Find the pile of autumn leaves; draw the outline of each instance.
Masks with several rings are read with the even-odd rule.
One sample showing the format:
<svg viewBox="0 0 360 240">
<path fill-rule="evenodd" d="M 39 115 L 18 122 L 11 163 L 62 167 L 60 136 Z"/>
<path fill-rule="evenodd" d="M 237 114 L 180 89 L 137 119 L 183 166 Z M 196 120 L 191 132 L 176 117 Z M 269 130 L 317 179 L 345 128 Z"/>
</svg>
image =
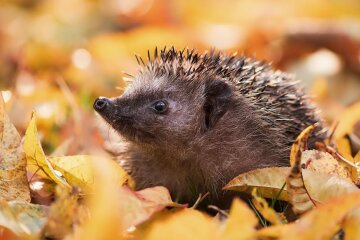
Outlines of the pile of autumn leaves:
<svg viewBox="0 0 360 240">
<path fill-rule="evenodd" d="M 314 126 L 310 126 L 300 134 L 293 146 L 290 159 L 291 167 L 258 169 L 241 175 L 232 180 L 224 189 L 252 193 L 251 205 L 253 210 L 243 201 L 234 199 L 229 213 L 221 211 L 222 218 L 209 216 L 191 207 L 174 203 L 165 187 L 157 187 L 136 191 L 132 190 L 134 185 L 132 180 L 119 165 L 110 160 L 99 157 L 83 155 L 54 157 L 45 156 L 38 137 L 35 113 L 31 119 L 23 141 L 6 114 L 4 104 L 0 94 L 0 239 L 39 239 L 45 237 L 59 239 L 210 239 L 329 239 L 343 229 L 345 234 L 345 239 L 360 239 L 360 191 L 354 183 L 359 184 L 359 174 L 360 152 L 354 158 L 351 154 L 349 143 L 342 133 L 333 140 L 337 146 L 331 143 L 319 145 L 319 150 L 303 150 Z M 56 199 L 49 207 L 30 203 L 28 175 L 38 175 L 56 183 Z M 276 212 L 263 198 L 286 201 L 292 204 L 292 211 L 300 216 L 297 221 L 289 223 L 284 214 Z M 349 124 L 346 119 L 345 124 L 337 127 L 344 132 Z M 360 119 L 360 106 L 355 106 L 358 115 Z"/>
</svg>

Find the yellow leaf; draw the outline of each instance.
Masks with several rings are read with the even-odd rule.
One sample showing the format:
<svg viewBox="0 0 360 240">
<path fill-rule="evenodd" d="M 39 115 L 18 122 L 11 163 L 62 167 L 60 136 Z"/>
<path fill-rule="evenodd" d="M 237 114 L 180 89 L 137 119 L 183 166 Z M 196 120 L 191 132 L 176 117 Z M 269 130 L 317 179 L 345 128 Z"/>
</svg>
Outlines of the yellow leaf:
<svg viewBox="0 0 360 240">
<path fill-rule="evenodd" d="M 77 208 L 79 207 L 78 202 L 79 194 L 74 188 L 73 191 L 66 188 L 62 188 L 59 184 L 56 189 L 56 200 L 51 204 L 45 225 L 42 230 L 42 236 L 53 239 L 62 239 L 71 232 L 73 227 Z"/>
<path fill-rule="evenodd" d="M 354 104 L 345 109 L 343 112 L 338 115 L 341 116 L 338 120 L 339 123 L 334 134 L 335 138 L 337 139 L 344 136 L 345 134 L 350 133 L 351 133 L 356 122 L 360 120 L 360 102 L 358 102 Z"/>
<path fill-rule="evenodd" d="M 349 140 L 345 137 L 341 137 L 341 138 L 336 139 L 336 146 L 338 151 L 343 157 L 352 162 L 353 162 L 353 158 L 351 152 L 351 148 Z"/>
<path fill-rule="evenodd" d="M 356 164 L 360 165 L 360 151 L 355 155 L 354 160 L 355 164 Z"/>
<path fill-rule="evenodd" d="M 93 164 L 94 173 L 96 180 L 94 187 L 95 192 L 89 203 L 91 217 L 81 225 L 76 227 L 74 233 L 66 237 L 67 240 L 76 240 L 85 239 L 89 240 L 110 239 L 114 239 L 119 240 L 123 239 L 122 214 L 121 210 L 122 199 L 124 196 L 122 191 L 118 191 L 118 185 L 113 180 L 111 176 L 109 178 L 109 173 L 112 173 L 112 165 L 107 161 L 96 161 L 95 158 L 92 162 Z"/>
<path fill-rule="evenodd" d="M 258 220 L 253 211 L 243 202 L 238 199 L 234 199 L 231 208 L 229 216 L 225 224 L 225 228 L 219 239 L 233 240 L 252 239 L 254 238 L 256 231 L 255 227 L 257 226 Z"/>
<path fill-rule="evenodd" d="M 0 91 L 0 196 L 4 199 L 8 201 L 13 200 L 17 200 L 21 201 L 30 202 L 30 193 L 26 173 L 26 160 L 23 148 L 22 149 L 21 138 L 15 127 L 11 122 L 5 111 L 4 102 Z"/>
<path fill-rule="evenodd" d="M 311 125 L 302 131 L 296 139 L 292 146 L 290 156 L 290 166 L 294 166 L 295 162 L 296 164 L 296 159 L 300 153 L 299 159 L 300 161 L 301 152 L 306 144 L 307 141 L 310 135 L 315 128 L 315 125 Z"/>
<path fill-rule="evenodd" d="M 41 170 L 44 174 L 48 177 L 60 185 L 70 188 L 69 184 L 62 178 L 55 173 L 53 168 L 47 159 L 44 153 L 40 142 L 38 136 L 36 125 L 36 117 L 34 112 L 32 116 L 31 120 L 26 131 L 24 143 L 24 148 L 27 161 L 27 166 L 29 170 L 34 173 Z"/>
<path fill-rule="evenodd" d="M 290 227 L 292 225 L 288 224 L 286 225 L 274 225 L 269 227 L 263 228 L 256 232 L 256 236 L 260 239 L 277 239 L 281 236 L 284 236 Z"/>
<path fill-rule="evenodd" d="M 347 240 L 360 239 L 360 227 L 359 229 L 360 224 L 360 220 L 359 216 L 350 215 L 350 216 L 346 218 L 342 225 L 342 227 L 345 233 L 345 238 L 343 239 Z"/>
<path fill-rule="evenodd" d="M 302 158 L 302 152 L 307 143 L 307 141 L 310 135 L 315 128 L 315 125 L 311 125 L 301 132 L 292 146 L 290 156 L 290 160 L 291 170 L 286 180 L 289 201 L 292 206 L 292 210 L 297 214 L 302 214 L 307 211 L 314 207 L 314 203 L 307 190 L 304 184 L 304 178 L 303 178 L 301 162 Z"/>
<path fill-rule="evenodd" d="M 259 211 L 262 216 L 272 224 L 275 225 L 281 224 L 282 222 L 282 221 L 278 213 L 273 209 L 268 206 L 268 204 L 265 199 L 257 195 L 256 189 L 254 189 L 252 193 L 253 199 L 252 201 L 257 210 Z"/>
<path fill-rule="evenodd" d="M 342 137 L 336 140 L 336 144 L 338 151 L 345 159 L 349 161 L 350 162 L 342 162 L 342 165 L 346 166 L 346 167 L 350 173 L 351 178 L 354 183 L 356 184 L 360 184 L 360 152 L 354 157 L 352 157 L 351 148 L 349 140 L 345 137 Z"/>
<path fill-rule="evenodd" d="M 233 190 L 241 192 L 252 193 L 253 188 L 257 188 L 260 195 L 267 198 L 272 198 L 277 195 L 284 184 L 287 176 L 291 168 L 285 167 L 274 167 L 272 168 L 267 168 L 257 169 L 241 174 L 230 181 L 224 188 L 226 190 Z M 288 198 L 286 188 L 281 192 L 278 199 L 281 200 L 287 200 Z"/>
<path fill-rule="evenodd" d="M 93 161 L 106 162 L 111 166 L 110 171 L 108 174 L 117 185 L 120 186 L 126 183 L 132 186 L 134 185 L 133 181 L 127 173 L 122 169 L 120 165 L 113 161 L 102 157 L 95 157 L 87 155 L 77 155 L 75 156 L 53 157 L 49 157 L 49 161 L 55 170 L 61 172 L 64 177 L 69 184 L 73 186 L 77 186 L 86 192 L 94 192 L 94 186 L 95 178 L 94 176 Z"/>
<path fill-rule="evenodd" d="M 289 225 L 286 231 L 280 239 L 290 239 L 294 240 L 311 239 L 330 239 L 331 236 L 339 230 L 339 223 L 354 209 L 360 206 L 360 191 L 351 193 L 329 201 L 325 204 L 318 207 L 307 213 L 294 224 Z"/>
<path fill-rule="evenodd" d="M 190 209 L 184 209 L 182 210 L 170 215 L 168 215 L 154 222 L 147 233 L 143 239 L 148 240 L 178 240 L 191 239 L 204 240 L 221 239 L 217 237 L 217 224 L 213 219 L 206 215 L 196 210 Z"/>
</svg>

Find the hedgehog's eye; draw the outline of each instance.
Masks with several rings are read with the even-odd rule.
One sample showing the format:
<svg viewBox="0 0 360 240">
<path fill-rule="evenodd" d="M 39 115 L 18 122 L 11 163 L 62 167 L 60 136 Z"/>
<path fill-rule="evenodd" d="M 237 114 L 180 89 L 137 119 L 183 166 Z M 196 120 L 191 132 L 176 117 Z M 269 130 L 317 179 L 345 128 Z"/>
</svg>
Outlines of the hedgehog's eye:
<svg viewBox="0 0 360 240">
<path fill-rule="evenodd" d="M 152 108 L 154 109 L 156 113 L 163 113 L 167 110 L 168 106 L 168 105 L 167 101 L 163 100 L 158 100 L 160 101 L 155 101 L 157 102 L 153 103 Z"/>
</svg>

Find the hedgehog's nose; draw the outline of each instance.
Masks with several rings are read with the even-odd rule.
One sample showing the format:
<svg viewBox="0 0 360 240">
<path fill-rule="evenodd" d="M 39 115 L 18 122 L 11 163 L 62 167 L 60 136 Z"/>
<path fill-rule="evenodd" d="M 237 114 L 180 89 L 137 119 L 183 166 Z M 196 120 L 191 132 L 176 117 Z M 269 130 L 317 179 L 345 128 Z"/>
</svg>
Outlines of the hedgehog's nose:
<svg viewBox="0 0 360 240">
<path fill-rule="evenodd" d="M 93 106 L 96 111 L 101 111 L 106 109 L 109 104 L 109 99 L 108 99 L 104 97 L 100 97 L 96 99 Z"/>
</svg>

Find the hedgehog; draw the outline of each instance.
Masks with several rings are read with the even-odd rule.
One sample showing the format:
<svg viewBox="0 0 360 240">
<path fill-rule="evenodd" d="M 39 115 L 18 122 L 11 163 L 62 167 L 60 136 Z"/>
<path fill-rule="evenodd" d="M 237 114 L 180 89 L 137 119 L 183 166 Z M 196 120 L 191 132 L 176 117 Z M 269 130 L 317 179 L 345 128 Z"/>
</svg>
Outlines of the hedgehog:
<svg viewBox="0 0 360 240">
<path fill-rule="evenodd" d="M 309 125 L 317 124 L 317 128 L 310 142 L 320 141 L 324 139 L 326 131 L 318 111 L 312 104 L 309 97 L 292 75 L 271 68 L 268 63 L 244 56 L 230 55 L 213 50 L 209 52 L 199 53 L 195 50 L 186 49 L 181 51 L 166 48 L 158 52 L 156 48 L 152 57 L 148 51 L 148 61 L 144 61 L 141 57 L 136 57 L 141 68 L 122 95 L 111 98 L 100 97 L 94 101 L 94 110 L 123 138 L 119 158 L 134 179 L 138 189 L 155 186 L 165 186 L 174 198 L 184 202 L 192 202 L 201 193 L 210 193 L 210 199 L 218 202 L 225 198 L 226 194 L 222 189 L 227 182 L 242 173 L 260 168 L 289 165 L 289 156 L 291 145 L 299 133 Z"/>
</svg>

